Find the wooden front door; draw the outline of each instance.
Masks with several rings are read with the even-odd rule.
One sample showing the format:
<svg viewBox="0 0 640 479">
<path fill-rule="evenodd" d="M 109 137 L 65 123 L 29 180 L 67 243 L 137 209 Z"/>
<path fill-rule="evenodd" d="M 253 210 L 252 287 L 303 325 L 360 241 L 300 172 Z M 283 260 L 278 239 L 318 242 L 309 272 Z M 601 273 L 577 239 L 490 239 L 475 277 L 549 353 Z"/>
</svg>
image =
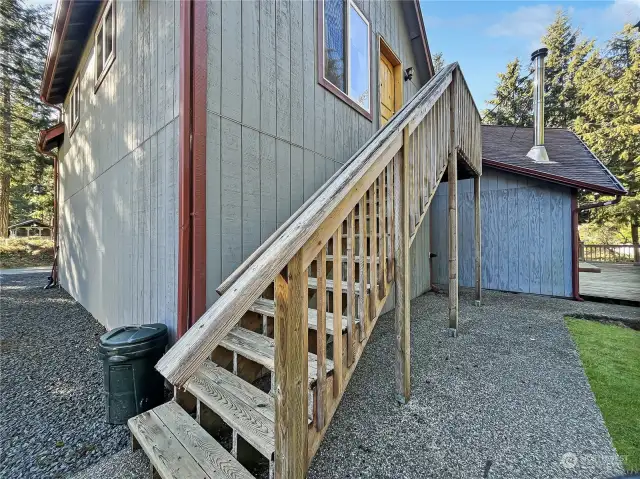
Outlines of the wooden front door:
<svg viewBox="0 0 640 479">
<path fill-rule="evenodd" d="M 394 67 L 381 50 L 380 55 L 380 121 L 381 126 L 388 122 L 395 112 L 395 107 L 396 103 L 395 94 Z"/>
</svg>

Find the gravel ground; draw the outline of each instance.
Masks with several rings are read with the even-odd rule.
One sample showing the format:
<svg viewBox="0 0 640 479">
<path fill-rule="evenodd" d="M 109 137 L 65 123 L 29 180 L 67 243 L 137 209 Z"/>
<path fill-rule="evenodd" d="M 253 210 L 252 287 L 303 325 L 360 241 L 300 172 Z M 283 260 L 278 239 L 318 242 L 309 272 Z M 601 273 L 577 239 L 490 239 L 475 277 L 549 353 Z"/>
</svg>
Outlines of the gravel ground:
<svg viewBox="0 0 640 479">
<path fill-rule="evenodd" d="M 412 301 L 412 398 L 407 406 L 395 404 L 393 386 L 394 331 L 392 313 L 381 317 L 310 470 L 309 478 L 425 478 L 429 477 L 500 478 L 587 478 L 612 477 L 623 472 L 564 322 L 565 313 L 589 318 L 640 319 L 638 308 L 486 291 L 482 308 L 473 307 L 470 292 L 461 291 L 459 337 L 449 338 L 446 327 L 447 296 L 431 293 Z M 86 311 L 61 290 L 41 291 L 44 275 L 2 278 L 2 320 L 0 327 L 2 374 L 0 381 L 0 431 L 2 450 L 0 477 L 67 477 L 74 471 L 73 479 L 123 479 L 147 477 L 149 464 L 142 451 L 129 452 L 127 428 L 106 425 L 103 420 L 101 368 L 95 357 L 95 342 L 103 330 Z M 76 334 L 64 336 L 60 333 L 73 327 Z"/>
<path fill-rule="evenodd" d="M 67 477 L 126 447 L 129 435 L 126 426 L 113 426 L 105 423 L 102 393 L 102 369 L 96 355 L 97 340 L 105 330 L 88 312 L 61 289 L 44 290 L 47 274 L 0 275 L 0 478 L 44 478 Z"/>
<path fill-rule="evenodd" d="M 394 330 L 392 313 L 380 319 L 309 472 L 309 478 L 375 477 L 380 478 L 425 478 L 429 477 L 500 478 L 587 478 L 612 477 L 623 472 L 584 372 L 577 352 L 563 321 L 564 314 L 605 315 L 610 318 L 639 318 L 640 308 L 568 301 L 537 296 L 487 292 L 481 308 L 473 306 L 470 291 L 462 291 L 458 339 L 448 337 L 446 326 L 448 297 L 430 292 L 412 302 L 412 398 L 408 405 L 400 406 L 393 401 Z"/>
</svg>

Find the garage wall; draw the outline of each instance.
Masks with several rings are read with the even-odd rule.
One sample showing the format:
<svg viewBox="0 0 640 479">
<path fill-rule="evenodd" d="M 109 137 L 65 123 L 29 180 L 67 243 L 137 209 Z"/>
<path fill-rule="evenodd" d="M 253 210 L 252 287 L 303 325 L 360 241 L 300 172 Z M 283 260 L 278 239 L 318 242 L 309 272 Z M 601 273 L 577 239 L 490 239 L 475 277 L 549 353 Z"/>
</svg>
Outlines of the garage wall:
<svg viewBox="0 0 640 479">
<path fill-rule="evenodd" d="M 571 208 L 571 192 L 569 188 L 491 169 L 485 168 L 481 181 L 482 249 L 482 287 L 488 289 L 568 297 L 572 295 Z M 459 181 L 459 280 L 461 286 L 472 287 L 475 283 L 475 269 L 473 180 Z M 448 284 L 448 187 L 447 183 L 441 183 L 431 206 L 432 222 L 432 251 L 438 255 L 433 261 L 434 283 Z"/>
</svg>

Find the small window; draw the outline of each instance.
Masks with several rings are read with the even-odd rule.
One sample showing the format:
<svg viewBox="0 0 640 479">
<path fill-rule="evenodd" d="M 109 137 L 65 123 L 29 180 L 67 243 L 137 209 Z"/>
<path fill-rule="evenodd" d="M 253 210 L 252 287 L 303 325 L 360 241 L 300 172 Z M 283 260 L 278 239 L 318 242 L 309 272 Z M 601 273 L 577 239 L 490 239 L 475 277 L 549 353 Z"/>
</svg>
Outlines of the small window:
<svg viewBox="0 0 640 479">
<path fill-rule="evenodd" d="M 370 118 L 371 109 L 371 76 L 370 25 L 367 19 L 352 0 L 323 0 L 320 27 L 323 57 L 321 62 L 320 83 Z"/>
<path fill-rule="evenodd" d="M 79 120 L 79 103 L 80 105 L 79 96 L 80 96 L 79 89 L 79 82 L 77 79 L 72 89 L 71 94 L 69 101 L 69 117 L 71 125 L 71 131 L 73 131 L 77 125 Z"/>
<path fill-rule="evenodd" d="M 114 4 L 112 0 L 106 6 L 101 19 L 98 25 L 95 36 L 95 40 L 96 90 L 97 90 L 115 57 L 114 39 L 115 37 Z"/>
</svg>

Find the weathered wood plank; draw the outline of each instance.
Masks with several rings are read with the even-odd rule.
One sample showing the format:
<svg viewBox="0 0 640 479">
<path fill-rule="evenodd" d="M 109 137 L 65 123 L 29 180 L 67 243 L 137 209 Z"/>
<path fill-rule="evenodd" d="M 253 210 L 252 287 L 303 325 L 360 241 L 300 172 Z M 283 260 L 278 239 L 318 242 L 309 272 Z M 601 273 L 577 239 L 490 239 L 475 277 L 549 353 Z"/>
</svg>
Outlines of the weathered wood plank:
<svg viewBox="0 0 640 479">
<path fill-rule="evenodd" d="M 351 211 L 347 218 L 347 236 L 346 240 L 347 258 L 347 279 L 346 286 L 347 308 L 347 316 L 348 320 L 347 329 L 347 366 L 350 367 L 355 357 L 355 317 L 356 303 L 355 270 L 355 212 Z"/>
<path fill-rule="evenodd" d="M 184 385 L 186 389 L 236 431 L 248 442 L 265 457 L 270 458 L 275 450 L 273 412 L 273 402 L 268 395 L 238 378 L 234 383 L 227 379 L 227 375 L 236 377 L 228 371 L 225 376 L 220 369 L 202 365 L 200 370 Z M 245 383 L 241 387 L 240 383 Z"/>
<path fill-rule="evenodd" d="M 481 182 L 480 177 L 476 176 L 474 179 L 474 212 L 475 234 L 475 299 L 479 305 L 481 298 L 481 287 L 482 283 L 481 274 L 481 226 L 481 222 L 480 195 L 481 197 L 480 186 Z"/>
<path fill-rule="evenodd" d="M 271 299 L 260 298 L 254 302 L 249 310 L 268 317 L 274 317 L 275 313 L 275 302 Z M 309 308 L 308 313 L 308 324 L 310 329 L 314 330 L 318 330 L 318 310 Z M 333 336 L 336 330 L 334 328 L 334 313 L 326 312 L 326 334 Z M 346 331 L 347 325 L 347 316 L 341 316 L 341 320 L 338 320 L 338 331 Z M 325 288 L 328 292 L 333 290 L 326 287 L 326 280 L 325 283 Z M 339 314 L 336 319 L 340 318 Z"/>
<path fill-rule="evenodd" d="M 456 117 L 457 99 L 455 93 L 458 79 L 455 72 L 450 87 L 452 98 L 450 105 L 450 150 L 448 162 L 448 194 L 449 238 L 449 328 L 455 336 L 458 326 L 458 218 L 457 167 L 458 155 L 455 143 L 457 135 L 457 126 Z"/>
<path fill-rule="evenodd" d="M 342 343 L 342 334 L 334 334 L 333 347 L 334 374 L 333 381 L 333 388 L 334 398 L 337 397 L 342 389 L 343 374 Z M 334 234 L 332 239 L 333 255 L 333 281 L 337 291 L 342 291 L 342 279 L 343 271 L 341 258 L 342 254 L 342 224 Z M 337 294 L 333 293 L 333 331 L 342 330 L 344 324 L 345 330 L 348 326 L 348 318 L 344 318 L 344 321 L 339 320 L 342 316 L 342 294 Z"/>
<path fill-rule="evenodd" d="M 325 421 L 325 412 L 326 406 L 325 401 L 326 375 L 327 377 L 326 366 L 327 344 L 326 345 L 327 328 L 326 322 L 327 318 L 326 309 L 326 251 L 323 247 L 318 255 L 317 260 L 317 279 L 318 283 L 317 292 L 317 332 L 316 336 L 317 340 L 316 348 L 318 376 L 316 386 L 316 427 L 320 430 L 324 427 Z"/>
<path fill-rule="evenodd" d="M 360 342 L 368 335 L 368 321 L 369 313 L 368 309 L 367 284 L 367 264 L 366 260 L 367 254 L 367 235 L 366 220 L 365 220 L 367 208 L 366 193 L 359 202 L 359 235 L 358 239 L 359 243 L 359 284 L 358 307 L 358 313 L 360 320 Z M 375 238 L 370 238 L 371 242 L 375 241 Z"/>
<path fill-rule="evenodd" d="M 370 275 L 369 276 L 370 289 L 369 302 L 369 318 L 373 319 L 376 315 L 377 309 L 378 279 L 377 271 L 378 253 L 377 247 L 379 239 L 378 234 L 378 213 L 377 194 L 378 184 L 376 180 L 369 190 L 369 213 L 370 217 L 369 224 L 369 252 L 370 258 L 374 258 L 374 261 L 368 262 Z M 367 264 L 365 256 L 363 264 Z M 362 262 L 363 258 L 361 256 L 361 268 L 363 263 Z M 380 235 L 385 235 L 381 230 Z"/>
<path fill-rule="evenodd" d="M 403 132 L 403 146 L 402 155 L 396 156 L 394 181 L 395 199 L 394 209 L 395 235 L 395 321 L 396 343 L 395 358 L 395 375 L 396 397 L 400 403 L 407 403 L 410 398 L 410 297 L 409 242 L 409 150 L 409 131 L 406 126 Z"/>
<path fill-rule="evenodd" d="M 293 477 L 304 477 L 307 469 L 307 421 L 308 399 L 307 357 L 308 347 L 307 318 L 308 303 L 307 280 L 307 269 L 303 266 L 302 253 L 298 252 L 289 263 L 285 272 L 276 276 L 275 287 L 275 294 L 277 309 L 275 321 L 275 341 L 280 345 L 276 350 L 276 406 L 275 419 L 275 471 L 276 477 L 286 478 Z"/>
<path fill-rule="evenodd" d="M 173 401 L 169 401 L 155 410 L 162 422 L 168 427 L 206 474 L 211 477 L 215 477 L 239 479 L 239 478 L 248 479 L 254 477 L 184 411 L 180 406 Z"/>
</svg>

